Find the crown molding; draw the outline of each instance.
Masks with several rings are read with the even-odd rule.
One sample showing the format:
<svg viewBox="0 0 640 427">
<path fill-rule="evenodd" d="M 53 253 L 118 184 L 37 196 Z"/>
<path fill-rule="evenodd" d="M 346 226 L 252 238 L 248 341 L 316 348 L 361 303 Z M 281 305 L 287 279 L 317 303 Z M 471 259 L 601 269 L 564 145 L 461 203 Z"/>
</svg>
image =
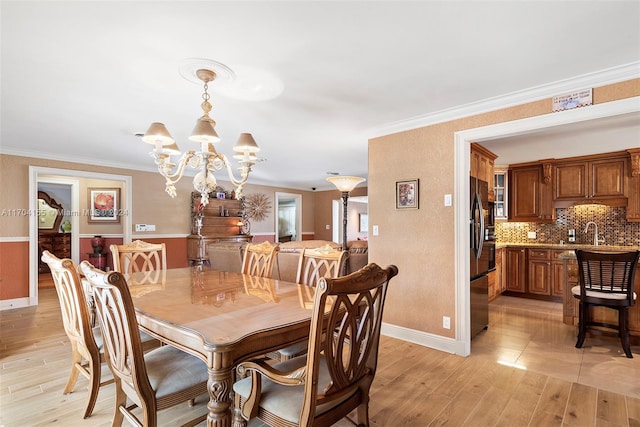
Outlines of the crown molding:
<svg viewBox="0 0 640 427">
<path fill-rule="evenodd" d="M 370 129 L 367 133 L 369 139 L 454 120 L 544 99 L 560 94 L 590 87 L 598 87 L 629 80 L 640 77 L 640 60 L 627 64 L 618 66 L 531 88 L 522 90 L 440 111 L 386 124 L 380 127 Z"/>
</svg>

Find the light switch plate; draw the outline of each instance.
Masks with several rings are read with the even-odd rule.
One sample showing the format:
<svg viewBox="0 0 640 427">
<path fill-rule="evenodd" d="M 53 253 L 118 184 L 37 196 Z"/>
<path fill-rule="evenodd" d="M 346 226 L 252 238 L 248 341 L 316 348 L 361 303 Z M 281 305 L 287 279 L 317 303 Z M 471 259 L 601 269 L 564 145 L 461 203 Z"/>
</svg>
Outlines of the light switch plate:
<svg viewBox="0 0 640 427">
<path fill-rule="evenodd" d="M 372 230 L 372 232 L 374 236 L 378 236 L 379 234 L 379 230 L 378 225 L 373 225 Z"/>
<path fill-rule="evenodd" d="M 450 194 L 445 194 L 444 197 L 444 206 L 452 206 L 452 195 Z"/>
</svg>

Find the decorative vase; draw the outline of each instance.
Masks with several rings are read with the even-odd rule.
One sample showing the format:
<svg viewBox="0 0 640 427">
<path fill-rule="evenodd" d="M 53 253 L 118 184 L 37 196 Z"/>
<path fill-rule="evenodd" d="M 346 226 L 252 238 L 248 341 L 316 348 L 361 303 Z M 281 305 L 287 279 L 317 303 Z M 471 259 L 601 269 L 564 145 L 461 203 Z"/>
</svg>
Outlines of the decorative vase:
<svg viewBox="0 0 640 427">
<path fill-rule="evenodd" d="M 71 224 L 69 220 L 64 220 L 61 226 L 63 232 L 68 233 L 71 231 Z"/>
<path fill-rule="evenodd" d="M 91 245 L 95 254 L 101 254 L 103 250 L 105 243 L 105 239 L 100 236 L 94 236 L 91 240 Z"/>
</svg>

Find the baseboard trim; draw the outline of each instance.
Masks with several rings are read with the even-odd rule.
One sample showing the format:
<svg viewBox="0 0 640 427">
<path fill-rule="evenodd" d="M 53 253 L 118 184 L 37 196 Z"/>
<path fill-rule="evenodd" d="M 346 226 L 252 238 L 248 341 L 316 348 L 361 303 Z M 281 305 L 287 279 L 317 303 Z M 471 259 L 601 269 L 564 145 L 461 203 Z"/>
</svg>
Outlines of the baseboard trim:
<svg viewBox="0 0 640 427">
<path fill-rule="evenodd" d="M 383 322 L 381 329 L 381 334 L 387 336 L 442 351 L 453 354 L 460 355 L 464 354 L 464 344 L 454 339 L 440 336 L 394 325 L 388 324 Z"/>
<path fill-rule="evenodd" d="M 6 300 L 0 300 L 0 311 L 12 309 L 28 307 L 36 304 L 30 304 L 30 297 L 23 297 L 21 298 L 12 299 Z"/>
</svg>

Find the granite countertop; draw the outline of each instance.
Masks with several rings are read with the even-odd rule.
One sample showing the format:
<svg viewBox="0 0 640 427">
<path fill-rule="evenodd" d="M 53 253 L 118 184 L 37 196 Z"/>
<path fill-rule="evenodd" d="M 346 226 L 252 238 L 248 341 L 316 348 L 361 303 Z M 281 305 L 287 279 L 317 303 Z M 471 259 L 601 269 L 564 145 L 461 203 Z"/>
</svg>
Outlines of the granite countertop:
<svg viewBox="0 0 640 427">
<path fill-rule="evenodd" d="M 567 251 L 572 252 L 576 249 L 578 249 L 607 252 L 628 251 L 640 250 L 640 246 L 630 246 L 608 245 L 598 245 L 598 246 L 586 244 L 579 244 L 567 243 L 563 244 L 545 243 L 518 243 L 500 242 L 496 244 L 496 248 L 519 247 L 528 247 L 535 248 L 552 249 L 556 250 L 561 249 L 566 249 Z"/>
</svg>

